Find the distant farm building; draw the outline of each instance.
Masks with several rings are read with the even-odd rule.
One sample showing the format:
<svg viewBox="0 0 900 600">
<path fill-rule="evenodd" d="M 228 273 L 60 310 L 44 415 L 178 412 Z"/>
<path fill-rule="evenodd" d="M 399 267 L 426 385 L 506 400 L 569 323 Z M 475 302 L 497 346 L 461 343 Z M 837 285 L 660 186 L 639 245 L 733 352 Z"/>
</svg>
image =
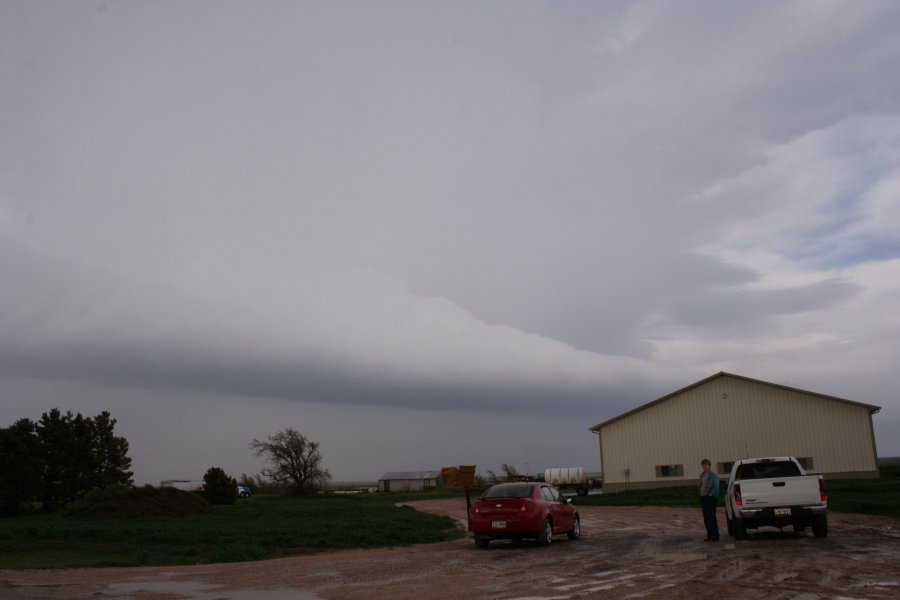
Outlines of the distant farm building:
<svg viewBox="0 0 900 600">
<path fill-rule="evenodd" d="M 388 472 L 380 477 L 378 483 L 378 488 L 380 492 L 404 492 L 442 489 L 441 470 L 430 470 L 427 471 Z"/>
<path fill-rule="evenodd" d="M 702 458 L 709 458 L 720 475 L 727 477 L 735 460 L 746 457 L 795 455 L 807 470 L 831 478 L 878 478 L 878 468 L 872 417 L 880 407 L 721 372 L 710 377 L 590 428 L 598 437 L 605 491 L 613 491 L 692 484 L 697 479 Z"/>
</svg>

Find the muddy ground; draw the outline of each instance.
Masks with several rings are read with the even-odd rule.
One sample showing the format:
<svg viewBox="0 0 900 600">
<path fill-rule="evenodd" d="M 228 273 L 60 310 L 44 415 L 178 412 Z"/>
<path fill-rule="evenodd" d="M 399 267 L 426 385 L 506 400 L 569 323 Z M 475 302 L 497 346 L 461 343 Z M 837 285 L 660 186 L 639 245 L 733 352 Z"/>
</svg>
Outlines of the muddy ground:
<svg viewBox="0 0 900 600">
<path fill-rule="evenodd" d="M 891 518 L 831 513 L 829 537 L 816 539 L 811 534 L 771 529 L 752 531 L 748 540 L 737 542 L 726 536 L 719 543 L 705 542 L 700 509 L 580 507 L 583 536 L 575 542 L 558 535 L 548 548 L 526 543 L 494 542 L 489 550 L 477 550 L 470 538 L 446 543 L 388 549 L 341 551 L 261 562 L 161 568 L 95 569 L 19 572 L 0 570 L 0 599 L 15 598 L 121 599 L 150 600 L 186 598 L 197 600 L 305 600 L 372 599 L 409 600 L 485 597 L 496 599 L 561 600 L 580 598 L 607 598 L 692 599 L 702 597 L 753 599 L 797 599 L 900 598 L 900 522 Z M 413 502 L 419 510 L 449 515 L 465 523 L 464 499 Z M 720 509 L 720 527 L 724 535 L 724 515 Z"/>
</svg>

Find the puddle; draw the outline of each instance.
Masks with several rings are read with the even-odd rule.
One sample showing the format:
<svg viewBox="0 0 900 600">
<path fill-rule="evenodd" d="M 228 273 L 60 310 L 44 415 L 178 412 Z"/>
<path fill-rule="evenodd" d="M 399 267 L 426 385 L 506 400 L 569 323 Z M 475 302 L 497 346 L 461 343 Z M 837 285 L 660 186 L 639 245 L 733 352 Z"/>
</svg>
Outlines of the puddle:
<svg viewBox="0 0 900 600">
<path fill-rule="evenodd" d="M 675 563 L 682 563 L 708 559 L 709 555 L 704 553 L 674 553 L 670 554 L 660 554 L 659 558 Z"/>
<path fill-rule="evenodd" d="M 599 591 L 607 591 L 621 586 L 622 585 L 633 585 L 633 580 L 640 576 L 637 574 L 625 574 L 618 577 L 606 580 L 601 579 L 593 582 L 589 582 L 589 586 L 584 591 L 592 593 Z"/>
<path fill-rule="evenodd" d="M 124 599 L 137 592 L 154 592 L 176 594 L 190 600 L 321 600 L 313 593 L 290 588 L 225 590 L 223 585 L 206 583 L 198 581 L 144 581 L 139 582 L 113 583 L 108 585 L 102 596 L 107 597 Z"/>
</svg>

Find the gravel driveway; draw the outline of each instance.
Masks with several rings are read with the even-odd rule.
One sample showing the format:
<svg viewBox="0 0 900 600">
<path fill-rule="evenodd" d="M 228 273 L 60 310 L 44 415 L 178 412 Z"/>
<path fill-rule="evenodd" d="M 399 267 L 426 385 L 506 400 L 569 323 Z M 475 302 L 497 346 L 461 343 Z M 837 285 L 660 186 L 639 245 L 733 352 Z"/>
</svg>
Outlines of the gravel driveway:
<svg viewBox="0 0 900 600">
<path fill-rule="evenodd" d="M 750 533 L 750 539 L 736 543 L 728 537 L 717 543 L 705 542 L 700 509 L 613 507 L 580 507 L 583 537 L 575 542 L 558 535 L 548 548 L 528 543 L 493 543 L 490 550 L 477 550 L 470 538 L 452 542 L 391 549 L 339 551 L 260 562 L 160 568 L 96 569 L 21 572 L 0 570 L 0 599 L 15 598 L 125 599 L 268 600 L 407 599 L 411 600 L 486 597 L 494 599 L 561 600 L 579 598 L 694 598 L 706 596 L 748 599 L 900 598 L 900 522 L 891 518 L 830 513 L 828 538 L 817 539 L 810 534 L 766 529 Z M 449 515 L 465 523 L 464 499 L 412 502 L 420 510 Z"/>
</svg>

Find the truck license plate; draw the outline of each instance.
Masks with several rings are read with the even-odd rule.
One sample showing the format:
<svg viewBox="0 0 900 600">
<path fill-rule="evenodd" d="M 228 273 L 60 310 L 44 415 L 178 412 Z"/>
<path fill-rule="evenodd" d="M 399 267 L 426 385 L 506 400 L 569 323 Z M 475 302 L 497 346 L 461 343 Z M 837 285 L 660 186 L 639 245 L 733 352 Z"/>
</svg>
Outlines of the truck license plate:
<svg viewBox="0 0 900 600">
<path fill-rule="evenodd" d="M 791 508 L 787 507 L 789 508 L 775 508 L 774 511 L 775 516 L 790 516 L 791 514 Z"/>
<path fill-rule="evenodd" d="M 492 521 L 492 528 L 499 528 L 501 529 L 506 527 L 506 521 Z"/>
</svg>

